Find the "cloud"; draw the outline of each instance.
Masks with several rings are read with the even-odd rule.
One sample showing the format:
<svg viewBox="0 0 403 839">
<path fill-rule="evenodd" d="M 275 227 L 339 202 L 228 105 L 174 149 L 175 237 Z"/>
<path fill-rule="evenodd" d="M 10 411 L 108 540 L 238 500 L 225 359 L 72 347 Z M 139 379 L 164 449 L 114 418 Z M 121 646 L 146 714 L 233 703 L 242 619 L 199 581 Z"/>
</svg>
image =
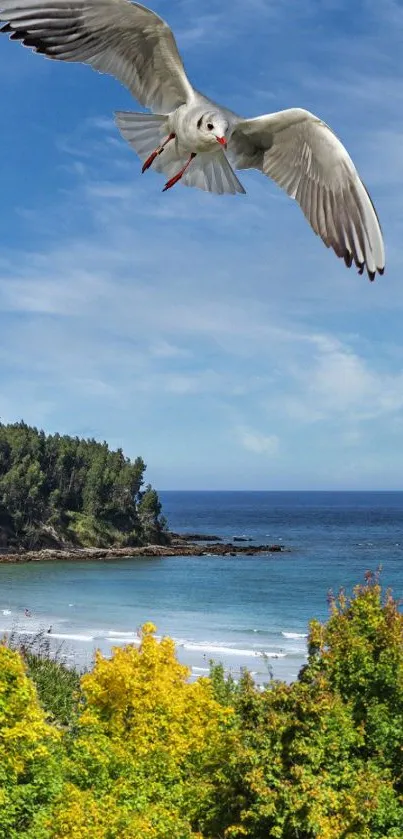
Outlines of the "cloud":
<svg viewBox="0 0 403 839">
<path fill-rule="evenodd" d="M 280 441 L 276 435 L 266 435 L 247 427 L 240 426 L 236 430 L 241 445 L 248 451 L 257 454 L 264 454 L 271 457 L 277 455 L 279 451 Z"/>
<path fill-rule="evenodd" d="M 190 352 L 164 340 L 160 340 L 150 346 L 150 355 L 162 359 L 169 359 L 181 357 L 182 358 L 187 358 L 192 355 Z"/>
<path fill-rule="evenodd" d="M 350 442 L 353 438 L 357 445 L 362 438 L 360 430 L 365 433 L 379 421 L 383 421 L 385 427 L 397 429 L 402 419 L 403 403 L 403 363 L 401 357 L 395 357 L 393 367 L 388 363 L 370 360 L 358 352 L 346 340 L 342 341 L 331 335 L 305 335 L 301 333 L 284 353 L 281 368 L 282 388 L 276 388 L 276 395 L 265 401 L 268 416 L 273 417 L 273 413 L 284 422 L 288 420 L 296 430 L 312 425 L 331 431 L 333 443 L 334 435 Z M 291 347 L 299 361 L 292 358 Z"/>
</svg>

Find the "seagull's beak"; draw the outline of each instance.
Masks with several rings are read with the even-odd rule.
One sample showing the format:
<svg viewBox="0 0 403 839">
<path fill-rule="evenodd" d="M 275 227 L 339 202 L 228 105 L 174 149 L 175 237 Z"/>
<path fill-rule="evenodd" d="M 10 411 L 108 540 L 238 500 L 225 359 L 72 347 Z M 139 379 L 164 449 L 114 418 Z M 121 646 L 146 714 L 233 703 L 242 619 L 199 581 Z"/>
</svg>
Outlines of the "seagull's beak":
<svg viewBox="0 0 403 839">
<path fill-rule="evenodd" d="M 220 137 L 216 136 L 216 139 L 218 143 L 222 145 L 226 150 L 227 147 L 227 139 L 224 137 Z"/>
</svg>

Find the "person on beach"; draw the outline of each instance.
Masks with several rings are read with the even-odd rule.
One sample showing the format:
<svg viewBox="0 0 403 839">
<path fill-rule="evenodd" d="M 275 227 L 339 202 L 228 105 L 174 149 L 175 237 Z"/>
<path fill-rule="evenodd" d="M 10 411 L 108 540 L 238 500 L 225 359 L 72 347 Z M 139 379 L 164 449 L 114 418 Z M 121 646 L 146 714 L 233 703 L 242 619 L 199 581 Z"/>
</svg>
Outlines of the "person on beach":
<svg viewBox="0 0 403 839">
<path fill-rule="evenodd" d="M 50 626 L 47 631 L 47 634 L 51 634 L 52 630 L 52 626 Z"/>
</svg>

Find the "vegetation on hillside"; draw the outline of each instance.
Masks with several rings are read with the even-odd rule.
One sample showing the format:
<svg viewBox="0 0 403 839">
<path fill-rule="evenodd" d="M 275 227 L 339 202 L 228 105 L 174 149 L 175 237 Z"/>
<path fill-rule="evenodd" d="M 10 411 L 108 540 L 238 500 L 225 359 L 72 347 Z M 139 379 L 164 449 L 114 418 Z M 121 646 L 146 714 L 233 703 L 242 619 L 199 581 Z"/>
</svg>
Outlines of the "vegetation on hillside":
<svg viewBox="0 0 403 839">
<path fill-rule="evenodd" d="M 32 648 L 25 654 L 0 645 L 0 839 L 254 839 L 402 839 L 403 830 L 403 617 L 389 593 L 383 594 L 377 579 L 372 577 L 348 599 L 343 593 L 333 601 L 328 623 L 311 622 L 308 663 L 293 685 L 272 681 L 261 693 L 246 672 L 238 685 L 224 678 L 222 668 L 213 666 L 211 676 L 190 684 L 187 669 L 178 663 L 171 639 L 156 640 L 153 625 L 144 625 L 140 647 L 118 648 L 109 661 L 98 653 L 92 672 L 69 682 L 62 665 L 46 657 L 38 667 Z M 60 686 L 56 702 L 52 681 Z"/>
<path fill-rule="evenodd" d="M 140 456 L 133 461 L 125 457 L 121 449 L 112 452 L 107 444 L 58 434 L 49 435 L 20 422 L 8 425 L 0 424 L 0 546 L 16 545 L 31 548 L 54 545 L 63 542 L 84 546 L 140 545 L 149 542 L 160 543 L 166 541 L 166 527 L 157 493 L 149 485 L 143 489 L 145 465 Z"/>
</svg>

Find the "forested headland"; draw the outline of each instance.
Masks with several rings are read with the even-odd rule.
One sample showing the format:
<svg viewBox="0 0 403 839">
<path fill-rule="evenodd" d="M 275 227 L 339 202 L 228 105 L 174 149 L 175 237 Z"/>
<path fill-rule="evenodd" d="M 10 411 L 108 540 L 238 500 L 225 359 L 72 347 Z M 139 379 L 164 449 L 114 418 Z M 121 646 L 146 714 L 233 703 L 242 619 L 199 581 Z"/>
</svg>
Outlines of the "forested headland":
<svg viewBox="0 0 403 839">
<path fill-rule="evenodd" d="M 403 829 L 403 617 L 396 602 L 373 576 L 349 598 L 343 593 L 332 601 L 328 623 L 311 622 L 308 662 L 293 685 L 269 681 L 262 693 L 246 671 L 238 684 L 224 677 L 222 667 L 213 666 L 210 677 L 189 683 L 189 670 L 178 662 L 172 639 L 157 640 L 152 624 L 143 626 L 141 645 L 116 648 L 110 660 L 98 653 L 93 670 L 81 677 L 25 641 L 0 645 L 0 839 L 344 839 L 402 839 Z"/>
<path fill-rule="evenodd" d="M 81 547 L 121 547 L 151 543 L 162 544 L 167 540 L 167 531 L 157 492 L 150 485 L 144 486 L 145 463 L 140 456 L 131 461 L 120 448 L 112 452 L 106 442 L 57 434 L 49 435 L 22 422 L 11 424 L 0 424 L 0 548 L 35 549 L 68 545 Z"/>
</svg>

